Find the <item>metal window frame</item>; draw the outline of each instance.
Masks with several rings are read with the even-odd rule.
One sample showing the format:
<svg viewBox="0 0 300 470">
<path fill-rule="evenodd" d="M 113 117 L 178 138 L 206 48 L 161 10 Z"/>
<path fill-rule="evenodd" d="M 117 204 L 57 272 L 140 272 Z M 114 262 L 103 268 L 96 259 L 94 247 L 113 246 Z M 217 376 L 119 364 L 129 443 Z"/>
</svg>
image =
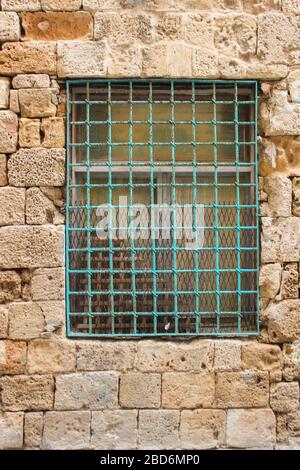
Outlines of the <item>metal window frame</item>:
<svg viewBox="0 0 300 470">
<path fill-rule="evenodd" d="M 67 186 L 66 209 L 66 299 L 67 321 L 67 336 L 71 338 L 115 338 L 192 337 L 196 336 L 213 337 L 229 337 L 258 336 L 260 331 L 259 312 L 259 292 L 258 287 L 259 265 L 258 158 L 258 147 L 257 143 L 258 129 L 258 82 L 254 80 L 192 80 L 170 79 L 140 79 L 90 79 L 85 80 L 77 79 L 67 80 Z M 152 85 L 162 83 L 170 84 L 172 113 L 171 122 L 171 137 L 172 167 L 168 166 L 173 181 L 171 192 L 172 203 L 176 203 L 175 160 L 175 149 L 176 145 L 174 135 L 174 84 L 181 83 L 190 84 L 195 91 L 195 85 L 211 86 L 213 90 L 213 99 L 209 102 L 213 103 L 214 116 L 211 122 L 214 134 L 214 161 L 211 165 L 196 163 L 195 142 L 193 144 L 193 161 L 181 166 L 183 171 L 189 169 L 195 178 L 198 166 L 210 173 L 213 166 L 215 200 L 214 209 L 216 223 L 215 230 L 216 244 L 214 248 L 216 256 L 216 312 L 216 329 L 212 332 L 202 331 L 199 326 L 202 313 L 199 307 L 201 292 L 197 286 L 194 292 L 196 305 L 196 327 L 195 332 L 180 332 L 178 326 L 179 316 L 188 312 L 177 312 L 176 259 L 173 266 L 174 278 L 175 307 L 172 313 L 163 314 L 175 316 L 175 331 L 157 332 L 157 325 L 158 317 L 163 313 L 157 312 L 156 303 L 157 296 L 156 287 L 156 248 L 152 245 L 152 259 L 154 308 L 152 313 L 154 322 L 153 331 L 149 333 L 137 332 L 137 316 L 146 314 L 150 312 L 130 312 L 134 319 L 134 331 L 130 333 L 115 333 L 114 328 L 114 319 L 116 312 L 112 311 L 103 314 L 112 317 L 112 333 L 92 333 L 92 318 L 98 314 L 92 311 L 91 304 L 92 293 L 91 278 L 92 273 L 91 260 L 92 249 L 90 239 L 90 211 L 92 207 L 90 202 L 91 168 L 90 155 L 90 145 L 86 144 L 86 161 L 84 165 L 87 177 L 87 199 L 85 207 L 87 214 L 88 263 L 87 267 L 88 283 L 89 311 L 84 314 L 89 320 L 89 333 L 73 332 L 71 326 L 71 320 L 75 314 L 70 310 L 69 257 L 70 250 L 69 241 L 69 234 L 72 229 L 69 215 L 72 204 L 70 197 L 70 186 L 72 182 L 72 170 L 76 165 L 79 171 L 81 165 L 72 163 L 72 143 L 71 130 L 72 91 L 73 87 L 84 86 L 87 91 L 92 86 L 104 84 L 108 86 L 108 164 L 98 166 L 109 168 L 109 202 L 111 203 L 112 172 L 110 171 L 112 164 L 112 128 L 111 103 L 111 85 L 118 83 L 128 83 L 131 91 L 130 103 L 130 142 L 127 143 L 129 148 L 129 179 L 132 184 L 132 110 L 134 105 L 132 98 L 132 85 L 138 83 L 146 83 L 150 85 L 149 113 L 150 135 L 149 139 L 150 153 L 150 182 L 151 206 L 154 201 L 153 143 L 152 136 Z M 238 309 L 235 313 L 237 317 L 237 327 L 235 331 L 222 331 L 220 327 L 221 316 L 219 279 L 221 271 L 218 262 L 219 253 L 221 249 L 218 242 L 218 212 L 219 208 L 218 199 L 218 174 L 217 169 L 221 167 L 228 168 L 240 168 L 244 166 L 239 160 L 239 120 L 238 109 L 240 101 L 238 97 L 239 88 L 250 87 L 253 91 L 253 105 L 254 115 L 251 123 L 254 127 L 254 133 L 252 145 L 254 158 L 250 165 L 254 167 L 255 218 L 256 244 L 250 251 L 256 251 L 256 267 L 250 272 L 255 272 L 256 278 L 256 290 L 250 293 L 255 294 L 256 302 L 256 311 L 255 328 L 251 331 L 243 331 L 241 324 L 241 295 L 248 292 L 241 289 L 241 273 L 248 270 L 241 268 L 241 260 L 240 229 L 248 227 L 241 227 L 240 220 L 240 210 L 242 206 L 239 199 L 239 171 L 236 171 L 236 200 L 237 218 L 236 222 L 237 234 L 237 244 L 235 248 L 238 254 L 236 271 L 238 275 L 238 287 L 236 292 L 238 299 Z M 216 105 L 223 102 L 216 99 L 216 88 L 221 85 L 234 87 L 235 93 L 234 103 L 235 115 L 234 120 L 236 161 L 232 164 L 220 164 L 217 160 L 217 128 Z M 110 292 L 113 307 L 114 288 L 113 281 L 113 248 L 110 241 L 110 252 L 109 259 L 111 272 L 110 277 Z M 87 97 L 86 102 L 86 128 L 87 142 L 89 142 L 90 124 L 90 105 Z M 195 141 L 195 99 L 189 101 L 192 107 L 192 114 L 193 140 Z M 132 267 L 134 267 L 135 248 L 131 247 Z M 133 188 L 130 183 L 130 200 L 132 205 Z M 120 171 L 128 169 L 128 163 L 120 166 Z M 135 284 L 135 272 L 132 268 L 133 287 Z M 173 251 L 176 252 L 176 238 L 174 237 Z M 157 168 L 162 171 L 163 165 L 156 163 Z M 197 262 L 198 253 L 196 249 L 194 256 Z M 144 165 L 140 165 L 140 171 L 145 171 Z M 133 300 L 137 292 L 133 291 Z M 173 220 L 174 226 L 177 220 Z M 197 275 L 199 270 L 194 271 Z"/>
</svg>

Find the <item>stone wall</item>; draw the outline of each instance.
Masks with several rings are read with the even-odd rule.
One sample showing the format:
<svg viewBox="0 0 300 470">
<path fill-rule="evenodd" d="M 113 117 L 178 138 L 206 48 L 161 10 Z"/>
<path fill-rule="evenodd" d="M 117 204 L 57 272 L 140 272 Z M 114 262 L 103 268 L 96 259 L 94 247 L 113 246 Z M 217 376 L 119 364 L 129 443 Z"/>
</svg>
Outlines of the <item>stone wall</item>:
<svg viewBox="0 0 300 470">
<path fill-rule="evenodd" d="M 86 449 L 139 448 L 143 449 L 262 448 L 300 448 L 299 382 L 300 378 L 300 301 L 299 297 L 300 201 L 300 0 L 1 0 L 0 25 L 0 339 L 0 449 Z M 262 269 L 260 278 L 262 331 L 259 339 L 195 339 L 191 341 L 75 341 L 66 339 L 64 295 L 64 245 L 65 123 L 65 78 L 70 77 L 140 77 L 229 78 L 260 79 L 260 176 Z"/>
</svg>

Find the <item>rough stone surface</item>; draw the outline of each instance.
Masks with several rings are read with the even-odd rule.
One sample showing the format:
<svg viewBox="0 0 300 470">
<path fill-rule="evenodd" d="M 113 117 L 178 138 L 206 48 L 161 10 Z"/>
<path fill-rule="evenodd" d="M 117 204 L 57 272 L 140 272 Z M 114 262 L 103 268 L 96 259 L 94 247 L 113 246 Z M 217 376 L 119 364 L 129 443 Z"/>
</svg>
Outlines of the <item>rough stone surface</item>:
<svg viewBox="0 0 300 470">
<path fill-rule="evenodd" d="M 70 410 L 91 409 L 96 410 L 108 408 L 113 408 L 117 407 L 118 399 L 118 375 L 113 372 L 86 372 L 67 375 L 60 375 L 56 377 L 55 410 Z"/>
<path fill-rule="evenodd" d="M 17 115 L 11 111 L 0 111 L 0 153 L 12 153 L 16 151 L 18 138 L 18 124 Z"/>
<path fill-rule="evenodd" d="M 0 412 L 0 450 L 12 450 L 21 449 L 23 445 L 23 422 L 24 418 L 23 413 L 18 413 Z"/>
<path fill-rule="evenodd" d="M 153 449 L 176 449 L 179 445 L 179 412 L 171 410 L 154 410 L 150 411 L 146 410 L 139 411 L 139 447 L 144 450 Z"/>
<path fill-rule="evenodd" d="M 42 442 L 41 448 L 45 450 L 81 450 L 88 449 L 90 444 L 90 411 L 58 412 L 53 412 L 49 412 L 45 414 L 44 423 Z"/>
<path fill-rule="evenodd" d="M 26 3 L 24 3 L 24 0 L 2 0 L 1 2 L 1 6 L 2 10 L 9 11 L 17 11 L 17 12 L 25 10 L 32 11 L 39 10 L 41 5 L 39 0 L 26 0 Z"/>
<path fill-rule="evenodd" d="M 50 79 L 48 75 L 46 74 L 19 74 L 21 75 L 17 75 L 13 78 L 12 83 L 13 88 L 17 89 L 21 89 L 42 88 L 50 88 Z"/>
<path fill-rule="evenodd" d="M 284 267 L 282 274 L 282 278 L 280 294 L 280 299 L 297 299 L 299 296 L 299 280 L 298 263 L 287 263 Z"/>
<path fill-rule="evenodd" d="M 0 341 L 0 375 L 4 374 L 8 374 L 12 375 L 25 373 L 26 359 L 26 343 L 17 341 Z"/>
<path fill-rule="evenodd" d="M 10 79 L 6 77 L 1 77 L 0 80 L 0 109 L 6 109 L 9 107 L 9 103 L 10 83 Z"/>
<path fill-rule="evenodd" d="M 129 373 L 123 374 L 120 379 L 120 390 L 119 395 L 120 405 L 124 408 L 159 408 L 161 399 L 161 376 L 158 374 L 151 374 L 133 373 Z"/>
<path fill-rule="evenodd" d="M 6 155 L 0 154 L 0 186 L 5 186 L 7 183 L 7 159 Z"/>
<path fill-rule="evenodd" d="M 10 158 L 8 165 L 8 175 L 10 184 L 14 186 L 24 186 L 28 187 L 33 186 L 63 186 L 65 179 L 65 149 L 21 149 Z"/>
<path fill-rule="evenodd" d="M 39 188 L 29 188 L 26 192 L 26 220 L 27 224 L 39 225 L 48 224 L 60 225 L 64 223 L 64 216 L 60 213 L 51 200 L 48 199 Z"/>
<path fill-rule="evenodd" d="M 163 374 L 162 387 L 162 406 L 165 408 L 195 408 L 210 407 L 213 405 L 215 397 L 215 385 L 214 374 L 205 372 L 192 374 L 180 372 L 176 373 L 171 372 Z"/>
<path fill-rule="evenodd" d="M 274 413 L 269 409 L 264 409 L 258 410 L 229 410 L 227 418 L 226 433 L 227 444 L 229 448 L 251 448 L 255 449 L 264 448 L 272 449 L 275 444 L 276 438 L 276 423 Z"/>
<path fill-rule="evenodd" d="M 42 88 L 40 89 L 37 88 L 33 89 L 19 89 L 19 99 L 21 114 L 22 117 L 32 118 L 36 118 L 47 117 L 55 116 L 56 112 L 56 107 L 52 101 L 52 93 L 51 89 Z"/>
<path fill-rule="evenodd" d="M 274 299 L 278 293 L 280 289 L 282 270 L 280 263 L 273 263 L 271 264 L 267 264 L 263 266 L 260 271 L 259 283 L 260 289 L 261 297 L 267 299 Z"/>
<path fill-rule="evenodd" d="M 65 341 L 42 339 L 31 341 L 28 346 L 28 363 L 27 365 L 29 374 L 56 373 L 71 372 L 75 370 L 75 345 L 65 340 Z"/>
<path fill-rule="evenodd" d="M 48 74 L 56 74 L 56 45 L 40 41 L 34 41 L 27 43 L 8 43 L 4 44 L 0 53 L 0 75 L 10 75 L 31 73 Z"/>
<path fill-rule="evenodd" d="M 24 442 L 25 448 L 30 449 L 39 449 L 41 445 L 41 440 L 43 428 L 43 413 L 39 412 L 34 412 L 25 414 L 24 429 Z"/>
<path fill-rule="evenodd" d="M 285 342 L 289 342 L 300 339 L 300 300 L 285 300 L 278 304 L 271 304 L 264 313 L 267 323 L 268 332 L 271 342 L 278 343 Z"/>
<path fill-rule="evenodd" d="M 217 373 L 216 380 L 216 401 L 217 407 L 224 408 L 245 408 L 264 407 L 268 406 L 269 390 L 269 383 L 268 372 L 258 372 L 250 370 L 252 371 L 232 372 L 223 372 Z"/>
<path fill-rule="evenodd" d="M 288 137 L 290 136 L 276 136 L 268 139 L 261 139 L 261 143 L 259 146 L 260 153 L 259 160 L 259 171 L 261 176 L 276 175 L 296 176 L 300 175 L 300 160 L 299 156 L 300 140 L 299 136 Z"/>
<path fill-rule="evenodd" d="M 0 226 L 9 225 L 20 225 L 24 224 L 25 220 L 25 215 L 24 211 L 25 203 L 25 193 L 24 189 L 20 188 L 13 188 L 8 186 L 6 187 L 0 188 L 0 206 L 2 209 L 0 215 Z"/>
<path fill-rule="evenodd" d="M 300 253 L 300 219 L 295 217 L 279 218 L 274 218 L 262 217 L 261 253 L 262 263 L 298 262 Z"/>
<path fill-rule="evenodd" d="M 181 424 L 180 428 L 181 448 L 184 449 L 213 449 L 225 444 L 225 435 L 226 413 L 220 410 L 184 410 L 181 414 Z"/>
<path fill-rule="evenodd" d="M 221 340 L 215 342 L 214 366 L 214 370 L 239 370 L 241 367 L 241 344 L 239 341 L 227 340 Z"/>
<path fill-rule="evenodd" d="M 105 46 L 103 42 L 75 41 L 71 42 L 58 42 L 58 56 L 57 73 L 59 77 L 86 77 L 105 76 L 106 68 L 104 61 Z"/>
<path fill-rule="evenodd" d="M 65 123 L 64 119 L 58 117 L 56 118 L 48 118 L 42 119 L 41 129 L 43 136 L 43 147 L 48 148 L 61 148 L 65 147 Z"/>
<path fill-rule="evenodd" d="M 31 284 L 31 288 L 32 298 L 34 301 L 49 300 L 63 300 L 65 297 L 65 273 L 63 268 L 51 268 L 47 269 L 38 269 L 34 270 Z"/>
<path fill-rule="evenodd" d="M 275 345 L 262 344 L 255 341 L 251 342 L 242 344 L 242 368 L 245 369 L 265 371 L 273 372 L 273 373 L 281 371 L 282 367 L 282 353 L 280 347 Z"/>
<path fill-rule="evenodd" d="M 272 384 L 270 390 L 270 405 L 273 411 L 281 413 L 288 413 L 299 409 L 299 386 L 298 382 L 293 382 L 289 383 L 281 382 L 282 383 Z"/>
<path fill-rule="evenodd" d="M 34 410 L 47 410 L 52 409 L 53 405 L 54 381 L 52 376 L 48 375 L 36 375 L 32 376 L 20 375 L 11 377 L 6 376 L 0 379 L 1 396 L 3 409 L 11 411 Z"/>
<path fill-rule="evenodd" d="M 21 278 L 19 274 L 15 271 L 7 270 L 9 271 L 0 271 L 0 303 L 10 302 L 21 297 Z"/>
<path fill-rule="evenodd" d="M 292 182 L 288 177 L 284 176 L 273 176 L 264 178 L 264 190 L 268 198 L 268 202 L 265 208 L 262 208 L 262 215 L 269 217 L 287 217 L 291 216 L 292 202 Z"/>
<path fill-rule="evenodd" d="M 80 9 L 82 1 L 80 0 L 41 0 L 41 5 L 43 10 L 48 11 L 53 11 L 51 10 L 58 11 L 75 11 Z"/>
<path fill-rule="evenodd" d="M 283 347 L 283 359 L 284 363 L 283 374 L 284 379 L 289 381 L 296 380 L 300 380 L 300 341 L 296 341 L 291 344 L 285 344 Z"/>
<path fill-rule="evenodd" d="M 8 309 L 6 306 L 2 305 L 0 305 L 0 339 L 4 339 L 7 338 L 8 332 Z"/>
<path fill-rule="evenodd" d="M 9 337 L 12 339 L 25 340 L 35 338 L 40 336 L 43 332 L 45 328 L 45 321 L 44 316 L 42 310 L 38 304 L 29 302 L 10 303 L 9 310 Z"/>
<path fill-rule="evenodd" d="M 137 449 L 137 412 L 134 410 L 105 410 L 103 411 L 98 411 L 92 412 L 91 435 L 91 448 L 98 450 L 105 450 L 109 449 L 116 450 L 120 450 Z"/>
<path fill-rule="evenodd" d="M 13 41 L 18 41 L 20 37 L 20 21 L 17 13 L 12 12 L 6 13 L 8 12 L 0 12 L 0 42 Z"/>
<path fill-rule="evenodd" d="M 136 345 L 131 342 L 112 342 L 108 341 L 102 342 L 80 341 L 77 345 L 77 369 L 81 371 L 104 370 L 113 370 L 126 371 L 133 368 L 136 350 Z"/>
<path fill-rule="evenodd" d="M 19 146 L 24 148 L 28 148 L 39 147 L 41 146 L 40 119 L 23 119 L 25 118 L 19 120 Z"/>
</svg>

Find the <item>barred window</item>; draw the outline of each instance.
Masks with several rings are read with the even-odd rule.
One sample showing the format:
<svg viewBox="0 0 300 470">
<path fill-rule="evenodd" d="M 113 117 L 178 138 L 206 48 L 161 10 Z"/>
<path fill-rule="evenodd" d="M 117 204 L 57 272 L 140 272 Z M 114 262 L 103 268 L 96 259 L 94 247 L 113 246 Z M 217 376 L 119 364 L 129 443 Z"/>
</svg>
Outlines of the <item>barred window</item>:
<svg viewBox="0 0 300 470">
<path fill-rule="evenodd" d="M 249 335 L 258 333 L 258 294 L 257 289 L 258 259 L 257 176 L 257 83 L 253 81 L 212 81 L 134 80 L 130 81 L 74 80 L 68 82 L 68 153 L 67 176 L 67 307 L 69 336 L 80 337 L 190 336 Z"/>
</svg>

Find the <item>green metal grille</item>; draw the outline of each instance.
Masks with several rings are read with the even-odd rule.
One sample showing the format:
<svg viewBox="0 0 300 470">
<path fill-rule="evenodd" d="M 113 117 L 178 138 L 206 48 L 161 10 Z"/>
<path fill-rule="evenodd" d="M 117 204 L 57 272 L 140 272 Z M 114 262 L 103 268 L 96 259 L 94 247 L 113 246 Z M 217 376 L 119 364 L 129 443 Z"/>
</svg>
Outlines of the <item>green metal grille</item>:
<svg viewBox="0 0 300 470">
<path fill-rule="evenodd" d="M 114 80 L 72 80 L 67 83 L 68 132 L 66 261 L 67 267 L 67 327 L 69 337 L 212 336 L 258 335 L 258 257 L 257 126 L 257 83 L 252 81 Z"/>
</svg>

